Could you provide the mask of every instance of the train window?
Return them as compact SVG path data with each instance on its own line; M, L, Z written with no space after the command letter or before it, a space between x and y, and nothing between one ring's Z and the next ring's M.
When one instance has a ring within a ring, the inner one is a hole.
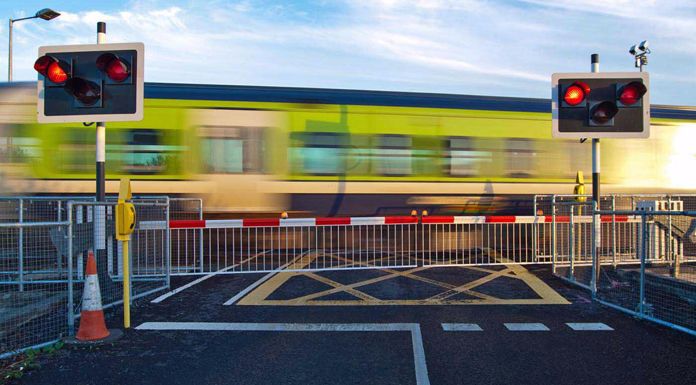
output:
M516 138L514 139L507 139L506 143L507 163L507 172L508 176L518 178L524 178L529 177L535 174L534 166L535 158L537 154L535 150L534 141L527 139Z
M10 136L6 137L0 137L0 163L22 163L40 157L40 143L37 138L20 136Z
M481 172L481 167L483 163L490 163L492 160L492 152L481 148L477 149L475 139L470 137L463 137L459 138L450 138L449 143L449 173L453 176L478 176Z
M80 174L94 172L94 161L95 141L93 131L80 128L73 128L71 127L62 132L55 133L58 144L55 152L53 152L53 160L58 172L65 173L75 173ZM111 166L111 145L109 135L107 135L106 152L107 156L106 163L106 167Z
M122 172L132 174L157 174L164 173L167 169L167 164L169 160L169 148L165 145L162 130L148 129L133 129L125 132L125 145L120 148L117 155L122 165Z
M375 166L376 173L383 175L390 175L395 176L412 174L412 141L411 137L400 135L381 135L376 138L376 145L374 151L373 161Z
M345 173L345 149L347 142L347 135L334 133L296 133L291 136L292 146L290 153L293 170L306 174L323 175L336 175Z
M263 128L257 127L213 126L200 126L202 158L205 170L209 173L224 173L228 174L241 173L262 173L265 167L263 162L265 149L263 138Z

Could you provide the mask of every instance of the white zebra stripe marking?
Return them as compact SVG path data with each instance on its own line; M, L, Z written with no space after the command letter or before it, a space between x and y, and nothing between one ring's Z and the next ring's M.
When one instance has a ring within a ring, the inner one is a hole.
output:
M505 327L510 331L548 331L550 330L547 326L542 323L504 323Z
M484 331L478 324L473 323L442 323L441 325L444 331Z
M613 331L613 328L603 323L566 323L567 326L576 331Z

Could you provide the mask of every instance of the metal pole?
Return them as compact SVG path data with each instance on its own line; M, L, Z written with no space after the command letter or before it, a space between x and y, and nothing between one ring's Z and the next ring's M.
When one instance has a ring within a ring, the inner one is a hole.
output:
M617 265L616 255L617 251L617 246L616 223L616 215L612 213L612 264L615 269ZM616 197L613 193L612 198L612 211L615 212L616 210Z
M640 259L641 266L640 269L640 276L639 307L639 315L644 316L645 293L645 270L646 256L648 244L648 239L647 218L646 213L641 213L642 234L641 241L642 245Z
M572 281L575 279L574 274L575 243L574 220L574 206L570 206L569 225L569 240L568 245L569 243L569 264L568 279Z
M556 275L556 262L557 258L556 251L557 251L556 246L556 230L557 232L556 225L556 195L552 195L552 204L551 208L552 214L552 240L551 238L552 243L551 247L552 257L552 273Z
M10 17L9 22L9 33L8 54L8 82L12 82L12 69L13 71L12 64L13 42L13 21Z
M538 229L537 231L538 224L537 217L538 219L537 212L537 195L534 195L533 207L534 217L534 223L532 229L532 246L533 262L537 262L538 255L537 248L537 235Z
M96 143L96 176L97 180L96 185L96 193L97 201L101 202L105 200L105 171L104 167L105 157L105 122L97 122ZM104 44L106 41L106 27L104 22L97 22L97 44Z
M23 248L24 244L23 219L24 203L23 199L19 199L19 211L18 215L20 226L18 231L19 235L18 244L18 256L19 290L20 292L24 291L24 253Z
M130 265L129 240L122 240L123 258L123 312L124 312L123 316L124 328L130 328L130 289L131 291L130 282Z
M171 201L169 197L167 197L167 202L165 219L166 221L165 238L166 236L165 247L164 258L166 258L165 262L166 266L166 285L169 290L171 286L171 231L169 223L170 219L170 209Z
M67 203L67 218L68 224L67 235L68 239L67 252L67 289L68 295L67 302L68 312L67 316L68 324L68 336L74 336L74 321L73 276L73 217L72 213L73 205L72 201Z
M204 233L202 228L200 229L199 230L199 256L200 260L199 264L200 272L203 273L204 271L204 261L203 257L204 247ZM202 199L199 199L199 220L203 220L203 204Z
M593 296L596 295L596 286L599 276L599 266L598 266L601 243L601 220L595 212L600 209L600 143L598 138L592 138L592 166L593 172L592 177L593 199L593 240L594 242L592 254L592 274L591 289ZM591 69L594 74L599 72L599 54L591 54Z
M105 122L96 122L96 202L105 202ZM94 243L95 255L98 259L100 255L100 250L106 250L106 214L106 207L97 205L94 208ZM106 28L104 22L97 22L97 44L103 44L106 40Z

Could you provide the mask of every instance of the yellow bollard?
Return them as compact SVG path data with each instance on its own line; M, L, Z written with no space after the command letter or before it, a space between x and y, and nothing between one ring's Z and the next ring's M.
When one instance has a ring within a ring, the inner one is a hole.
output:
M577 202L585 203L588 197L581 196L585 194L585 189L583 173L582 171L577 171L576 176L576 184L574 188L574 195L579 195L575 198ZM577 244L576 249L575 255L579 257L582 251L582 224L578 224L578 229L576 239ZM578 206L578 216L582 216L583 210L583 206Z
M118 201L115 212L116 216L116 239L122 242L123 256L123 300L124 328L130 328L130 278L129 255L129 247L130 235L133 231L135 226L136 214L134 205L125 201L132 199L130 179L121 179Z

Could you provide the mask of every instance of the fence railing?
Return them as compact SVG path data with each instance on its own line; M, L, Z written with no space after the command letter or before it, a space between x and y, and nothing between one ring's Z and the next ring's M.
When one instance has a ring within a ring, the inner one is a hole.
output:
M114 202L96 202L92 199L77 201L73 198L29 197L0 199L0 293L0 358L19 350L44 344L74 333L75 321L79 316L85 264L88 250L95 250L103 306L107 308L122 303L122 254L121 243L116 241L114 221ZM137 226L130 243L131 251L132 300L169 287L168 259L169 234L167 230L145 230ZM150 198L134 199L138 222L167 221L169 208L168 198Z
M588 205L567 197L551 196L547 208L545 198L535 197L535 216L407 216L378 217L204 220L202 200L147 197L134 199L138 221L130 245L133 299L170 287L169 275L222 274L282 271L340 270L426 266L462 266L528 264L548 264L557 276L591 290L597 300L627 312L689 332L696 330L694 291L696 283L696 211L645 211L645 199L611 196L607 200L614 209L594 212ZM41 198L0 199L0 304L4 311L0 317L0 354L48 342L73 332L79 309L87 250L95 250L104 306L109 307L121 303L123 269L121 244L114 239L114 200L100 203L88 200ZM667 196L667 207L689 207L692 201ZM662 200L655 207L665 207Z
M614 195L602 197L601 204L602 210L594 211L590 203L579 202L576 195L548 196L535 196L535 213L551 213L553 217L567 216L572 224L566 228L554 226L552 240L540 240L538 251L541 256L551 248L551 258L556 261L552 270L557 276L591 291L593 298L604 304L633 315L696 335L696 194L669 195L658 194ZM576 214L581 210L592 215L581 219ZM598 218L602 218L601 225L597 226ZM616 218L628 218L625 222Z

